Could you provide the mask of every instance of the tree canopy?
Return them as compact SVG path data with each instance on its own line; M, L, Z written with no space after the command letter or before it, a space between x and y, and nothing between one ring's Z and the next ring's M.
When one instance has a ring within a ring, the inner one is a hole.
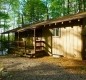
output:
M0 28L2 24L1 25L2 22L3 24L2 20L3 22L4 20L4 26L5 28L7 24L8 26L9 21L11 24L9 24L9 27L15 24L12 23L18 24L14 26L16 26L24 24L30 24L41 21L45 20L52 19L67 15L74 14L81 12L82 12L86 11L86 0L0 0L0 19L1 23L0 22ZM12 22L13 21L15 22Z
M27 0L25 5L24 6L24 10L23 8L24 14L27 18L27 19L29 22L30 23L37 22L44 19L45 18L44 15L46 12L46 7L42 1L40 0Z

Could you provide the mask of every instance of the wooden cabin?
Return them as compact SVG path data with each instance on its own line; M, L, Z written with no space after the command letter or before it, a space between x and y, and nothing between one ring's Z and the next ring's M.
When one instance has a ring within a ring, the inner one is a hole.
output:
M14 31L15 35L15 41L17 42L17 46L20 47L25 48L26 52L26 53L31 54L33 53L35 55L37 51L44 51L53 57L65 57L75 59L82 60L86 59L86 12L82 12L84 13L80 13L72 15L62 17L54 20L50 20L42 22L35 24L33 24L29 26L18 29ZM40 52L39 52L40 54L42 53ZM4 33L6 33L5 31ZM22 43L24 44L21 44Z

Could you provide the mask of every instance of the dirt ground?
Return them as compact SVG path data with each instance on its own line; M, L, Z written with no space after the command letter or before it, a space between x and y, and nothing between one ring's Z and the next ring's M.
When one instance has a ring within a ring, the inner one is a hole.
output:
M0 64L3 64L3 69L0 73L0 80L86 80L86 61L81 61L73 60L65 58L54 58L50 56L38 58L27 58L23 57L7 56L0 56Z

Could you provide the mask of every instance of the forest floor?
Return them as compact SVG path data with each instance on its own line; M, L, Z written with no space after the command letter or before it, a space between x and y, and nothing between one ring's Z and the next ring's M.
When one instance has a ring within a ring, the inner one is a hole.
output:
M2 71L0 71L0 80L86 80L86 61L81 61L68 59L63 57L64 58L54 58L50 56L43 57L39 58L27 58L23 57L7 56L0 56L0 62Z

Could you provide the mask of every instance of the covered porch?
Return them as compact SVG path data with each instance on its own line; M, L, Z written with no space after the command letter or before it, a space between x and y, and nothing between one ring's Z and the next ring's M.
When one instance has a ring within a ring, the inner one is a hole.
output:
M9 53L18 54L21 56L32 57L41 57L47 55L48 55L45 51L44 49L45 43L42 39L42 28L38 28L32 27L33 28L29 27L31 28L26 29L28 28L17 28L12 30L6 31L8 32L4 32L0 35L4 36L2 35L7 34L7 39L8 37L7 41L3 42L2 40L1 43L9 46L5 47L8 49L8 53L11 54ZM10 41L10 35L11 33L14 34L14 40L12 41Z

